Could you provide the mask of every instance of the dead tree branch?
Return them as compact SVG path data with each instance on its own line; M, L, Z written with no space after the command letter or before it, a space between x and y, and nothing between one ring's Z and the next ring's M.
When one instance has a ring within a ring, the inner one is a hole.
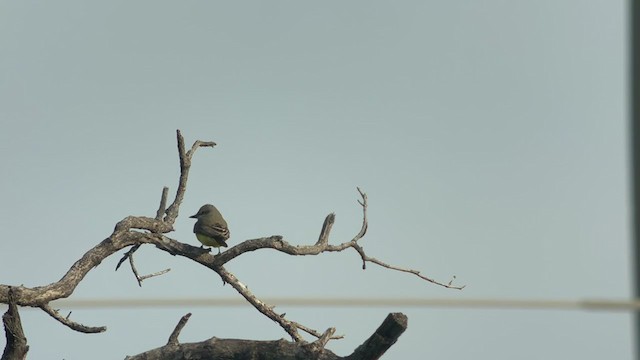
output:
M162 216L163 218L165 211L166 213L166 206L168 194L168 187L164 186L162 192L160 204L158 209L156 213L156 220L162 220Z
M286 360L305 360L309 359L328 360L365 360L378 359L399 337L407 328L407 317L401 313L393 313L388 315L378 329L361 345L350 355L343 357L339 356L324 347L336 329L330 328L315 341L311 343L297 342L290 342L283 339L275 341L255 341L231 339L222 339L214 337L204 341L195 343L179 343L174 333L186 323L185 315L171 335L168 343L164 346L135 355L126 357L125 360L153 360L182 359L187 352L193 359L258 359L273 360L277 359Z
M323 337L324 334L320 334L320 333L296 322L292 322L293 325L297 328L319 339ZM345 335L341 335L333 336L334 331L336 330L333 328L329 328L325 333L330 330L333 329L331 336L328 340L343 339Z
M411 273L425 280L443 287L455 289L461 289L465 286L456 286L439 282L423 276L416 270L406 269L386 264L374 258L368 257L358 242L366 233L368 226L366 212L368 204L366 195L362 190L357 189L362 199L358 201L363 210L363 221L360 230L350 241L335 245L329 244L330 231L335 221L335 214L329 214L324 221L318 240L314 245L296 246L290 244L277 235L269 237L249 240L242 242L219 255L212 255L205 250L199 248L191 249L186 253L184 245L163 235L157 234L146 234L145 242L153 243L158 247L170 253L188 257L218 273L226 284L228 283L261 313L280 325L291 337L296 342L305 341L297 330L302 330L318 338L322 336L319 332L289 320L274 311L274 306L267 304L256 296L241 282L232 274L225 269L224 265L241 254L262 249L273 249L291 255L318 255L324 252L338 252L353 247L360 255L364 263L369 262L394 270ZM334 339L341 337L330 337Z
M137 281L139 286L142 287L142 282L146 279L162 275L170 271L170 268L142 276L140 276L138 272L134 262L133 253L139 249L142 244L143 243L139 243L133 246L132 246L130 250L126 252L123 256L119 261L116 267L116 272L123 262L128 259L130 264L131 269Z
M142 243L150 243L146 240L149 233L159 235L173 231L173 225L178 215L178 209L184 197L192 156L198 147L212 147L216 144L212 142L195 141L190 151L185 151L183 138L179 130L177 130L177 137L181 167L181 171L176 198L165 212L166 192L163 188L163 193L157 213L166 213L165 219L160 219L141 216L129 216L117 223L112 234L107 238L91 249L75 262L63 277L58 281L45 286L41 286L30 288L22 286L15 287L14 299L16 304L22 306L39 307L56 319L74 330L85 329L103 329L84 326L68 320L61 316L47 305L52 300L69 297L88 272L100 264L103 260L126 247L133 246L120 261L118 265L130 258ZM0 284L0 303L9 303L9 290L11 286ZM149 275L139 276L132 261L131 263L136 279L140 282L148 277L160 275L169 270L165 270ZM160 244L156 244L160 249L167 238L160 236ZM143 232L137 230L147 230Z
M8 290L8 304L9 306L2 318L5 329L6 341L6 345L1 360L26 359L26 355L29 349L26 338L24 334L19 313L17 307L14 295L17 290L11 287Z
M189 313L188 313L182 317L174 329L168 340L167 345L169 346L173 346L178 345L178 338L180 333L184 327L191 316L193 314Z
M328 243L330 232L335 221L335 214L330 214L325 218L318 241L314 245L300 246L294 246L283 240L281 236L274 236L249 240L243 242L233 247L216 257L216 261L221 265L246 252L255 251L261 249L270 248L291 255L299 256L308 255L318 255L324 252L339 252L349 248L356 250L361 257L363 265L363 269L366 269L366 261L392 270L414 274L420 278L434 284L447 288L461 290L466 286L454 286L451 282L447 283L440 282L431 278L421 275L420 271L399 267L387 264L375 258L367 256L363 248L358 241L364 237L368 228L367 211L368 204L367 195L358 187L358 191L362 199L357 201L362 206L363 216L363 220L362 225L358 233L354 236L352 240L336 245L332 245Z
M59 314L58 310L52 308L48 305L45 304L40 306L41 309L59 322L73 330L84 333L100 333L106 331L106 327L103 326L99 327L92 327L83 325L73 321L69 319L69 316L65 317Z
M241 254L262 249L272 249L291 255L318 255L325 252L338 252L352 247L361 257L364 269L367 261L389 269L413 274L436 285L456 289L464 288L438 282L422 275L418 271L389 265L377 259L367 256L358 241L364 237L368 228L367 209L367 195L358 188L363 217L361 227L357 234L349 241L335 245L329 244L329 236L336 217L333 213L326 217L317 241L314 245L293 246L278 235L244 241L222 253L214 256L208 250L182 243L164 235L174 230L173 225L179 214L179 208L184 198L193 155L199 147L215 147L215 142L195 141L190 150L185 149L184 139L178 129L177 139L180 167L180 174L176 194L172 203L167 207L167 187L163 188L160 204L154 218L143 216L129 216L117 223L111 235L88 251L78 260L72 266L60 280L49 285L30 288L22 286L14 287L0 284L0 303L11 303L22 306L38 307L71 329L83 332L103 332L105 327L90 327L79 324L63 317L48 305L50 301L70 296L89 271L98 266L104 259L125 248L131 247L119 261L116 269L128 259L139 286L145 278L166 273L169 269L145 276L140 276L134 264L133 255L142 244L150 244L172 255L179 255L190 259L214 271L261 313L275 322L285 330L294 341L292 349L297 349L298 353L313 353L316 358L325 358L323 354L331 354L322 349L330 339L338 339L342 336L334 336L335 328L330 328L322 333L287 319L274 311L274 306L267 304L252 293L247 286L225 269L224 265ZM177 345L177 336L189 317L185 318L176 328L165 347L179 348L190 344ZM221 340L214 338L207 342L222 343L229 349L246 347L246 342L239 340ZM276 342L255 342L254 349L273 347L280 348L284 346L282 341ZM297 330L303 331L318 339L311 343L306 342ZM389 347L378 347L376 351L380 354ZM365 354L372 354L376 352L367 350Z
M408 322L406 315L399 313L390 313L387 317L375 332L346 359L350 360L372 359L378 359L396 342L399 337L407 328Z
M177 218L179 213L179 208L184 198L188 179L188 176L192 158L196 150L200 147L215 147L217 143L210 141L205 142L198 140L193 143L191 150L185 151L184 139L181 134L180 130L177 130L177 139L181 172L175 198L172 204L167 208L164 220L165 223L173 224Z

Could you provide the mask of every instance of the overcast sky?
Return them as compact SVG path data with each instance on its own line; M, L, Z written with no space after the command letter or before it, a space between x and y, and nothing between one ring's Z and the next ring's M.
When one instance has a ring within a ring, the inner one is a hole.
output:
M369 194L370 230L361 242L368 254L395 265L417 269L434 278L468 285L462 292L440 288L408 275L370 266L364 272L355 251L297 258L267 250L247 254L228 264L228 268L259 297L357 298L627 299L631 296L626 94L626 3L621 1L484 1L270 1L266 2L74 1L0 1L0 186L2 226L0 248L0 284L38 286L57 281L80 256L110 234L116 222L129 215L154 216L163 185L175 191L179 171L174 130L181 129L188 143L198 139L218 142L218 147L196 153L185 200L171 238L197 246L189 216L205 203L214 203L225 215L231 230L230 246L251 238L277 234L294 244L313 244L328 213L338 214L331 242L349 241L360 227L357 185ZM332 351L345 356L373 332L389 312L405 312L410 326L384 359L632 359L632 317L625 312L386 307L368 308L304 308L277 306L290 319L322 331L332 326L347 337L327 344ZM190 343L211 338L280 339L287 333L250 307L180 307L145 309L72 309L71 319L92 326L107 325L107 333L95 335L76 334L38 310L20 310L33 359L123 358L164 344L182 314L194 312L179 340ZM107 259L84 279L70 299L240 298L211 271L145 245L136 255L138 269L145 274L171 267L171 272L138 286L128 268L113 272L120 254Z

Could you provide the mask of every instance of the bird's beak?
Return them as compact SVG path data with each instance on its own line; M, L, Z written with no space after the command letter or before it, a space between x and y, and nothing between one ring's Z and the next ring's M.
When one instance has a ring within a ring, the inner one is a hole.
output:
M188 218L197 218L198 217L197 214L195 215L193 215Z

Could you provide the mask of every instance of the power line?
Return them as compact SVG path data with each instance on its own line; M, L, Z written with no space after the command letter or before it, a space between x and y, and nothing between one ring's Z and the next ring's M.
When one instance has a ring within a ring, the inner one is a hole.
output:
M301 307L342 307L359 308L396 306L401 307L432 308L454 308L512 310L575 310L598 311L635 311L640 309L640 300L600 300L596 299L578 300L528 299L461 299L443 298L437 299L429 298L288 298L265 298L264 302L278 306ZM173 298L151 299L132 299L120 298L118 299L62 299L53 301L49 304L54 308L69 309L141 308L176 307L237 307L250 306L244 299L236 298Z

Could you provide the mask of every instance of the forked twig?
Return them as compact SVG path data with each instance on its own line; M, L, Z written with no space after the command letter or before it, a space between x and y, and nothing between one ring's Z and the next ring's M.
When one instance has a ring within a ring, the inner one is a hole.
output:
M388 269L413 274L422 279L439 286L447 288L460 290L464 289L466 285L458 286L451 285L456 276L453 276L453 279L446 284L420 274L421 271L390 265L373 257L367 256L362 247L356 242L365 235L368 227L367 214L367 209L368 203L366 194L359 187L357 189L362 198L362 201L358 200L358 202L361 206L363 211L363 223L360 231L351 242L353 247L360 255L363 263L362 268L366 270L366 262L370 262Z
M172 270L169 268L156 272L149 274L141 276L138 271L135 265L133 255L134 252L139 249L142 243L138 243L132 247L129 251L125 253L118 263L116 267L116 272L121 264L127 259L129 260L130 266L133 273L139 286L142 287L142 282L147 279L150 278L162 275Z

